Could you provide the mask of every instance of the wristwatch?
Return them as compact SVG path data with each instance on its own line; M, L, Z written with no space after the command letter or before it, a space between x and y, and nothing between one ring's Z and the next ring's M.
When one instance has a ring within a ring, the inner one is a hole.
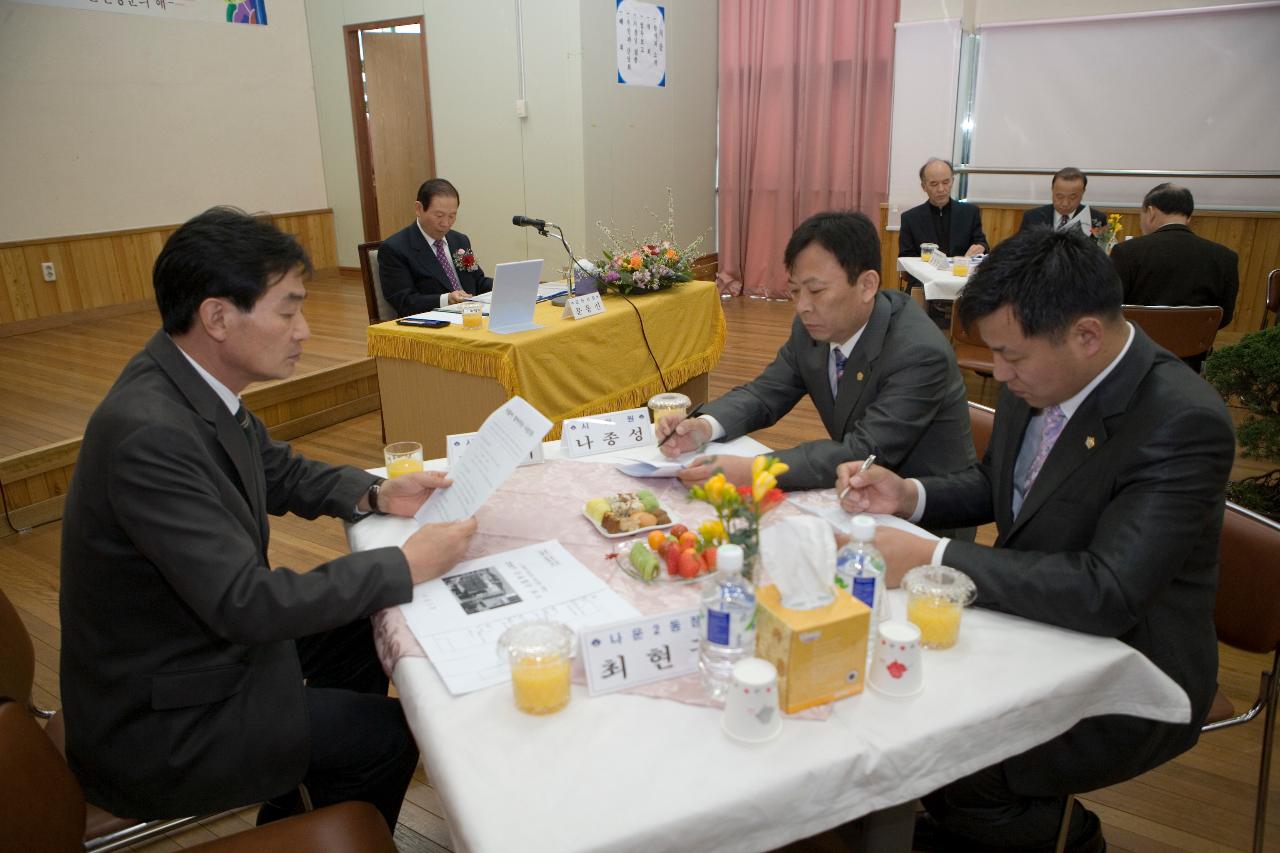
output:
M387 514L379 508L379 497L381 485L387 481L380 479L371 484L367 492L367 500L371 514L382 515Z

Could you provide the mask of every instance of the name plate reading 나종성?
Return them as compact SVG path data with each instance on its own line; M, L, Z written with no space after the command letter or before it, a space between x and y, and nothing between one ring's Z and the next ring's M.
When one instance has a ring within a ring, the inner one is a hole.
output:
M701 618L698 609L687 609L582 629L580 633L583 663L590 695L600 695L626 688L697 672L699 651Z
M649 419L648 410L643 407L622 411L565 420L562 427L561 450L566 457L574 458L650 445L654 443L652 424Z

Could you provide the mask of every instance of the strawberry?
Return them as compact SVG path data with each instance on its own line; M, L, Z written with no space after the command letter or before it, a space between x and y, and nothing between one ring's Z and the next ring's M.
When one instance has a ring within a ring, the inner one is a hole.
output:
M678 574L681 554L680 550L669 540L668 545L664 554L667 564L667 569L669 576L674 576Z
M699 542L698 535L694 532L686 529L683 533L679 534L678 539L681 550L698 547Z
M714 572L716 570L717 550L715 546L709 546L702 553L702 557L706 565L708 571Z
M689 548L679 553L678 574L683 578L692 578L700 574L704 567L704 565L694 548Z
M672 527L668 531L671 536L678 538L689 529L684 524L677 524Z

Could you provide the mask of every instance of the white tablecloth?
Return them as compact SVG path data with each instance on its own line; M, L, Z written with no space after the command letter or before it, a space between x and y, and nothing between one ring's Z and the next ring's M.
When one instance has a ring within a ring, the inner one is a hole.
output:
M967 282L967 277L953 276L949 270L939 270L918 258L900 257L898 261L898 271L907 273L923 283L925 300L954 300Z
M1172 722L1189 720L1189 703L1183 691L1148 660L1119 641L1083 635L997 613L968 609L957 647L925 654L925 690L910 699L890 699L870 691L839 702L826 721L788 719L774 742L742 745L721 734L717 709L622 693L593 698L576 685L568 708L544 718L518 712L506 685L453 698L426 658L404 657L395 665L394 679L433 784L441 796L458 851L731 851L768 850L823 831L860 816L916 798L958 778L1052 738L1085 717L1118 712ZM377 526L366 521L354 527L353 548L378 545ZM889 593L895 616L906 614L902 592Z

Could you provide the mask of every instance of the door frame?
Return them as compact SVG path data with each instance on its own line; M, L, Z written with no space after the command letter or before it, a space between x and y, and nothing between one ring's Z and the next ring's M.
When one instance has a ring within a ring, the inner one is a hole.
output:
M344 25L343 33L356 152L364 242L381 240L371 153L371 145L365 105L365 92L360 55L359 32L367 30L378 30L396 26L419 24L424 93L424 105L427 133L431 143L428 157L430 173L424 179L435 177L434 136L430 103L425 20L422 15Z

